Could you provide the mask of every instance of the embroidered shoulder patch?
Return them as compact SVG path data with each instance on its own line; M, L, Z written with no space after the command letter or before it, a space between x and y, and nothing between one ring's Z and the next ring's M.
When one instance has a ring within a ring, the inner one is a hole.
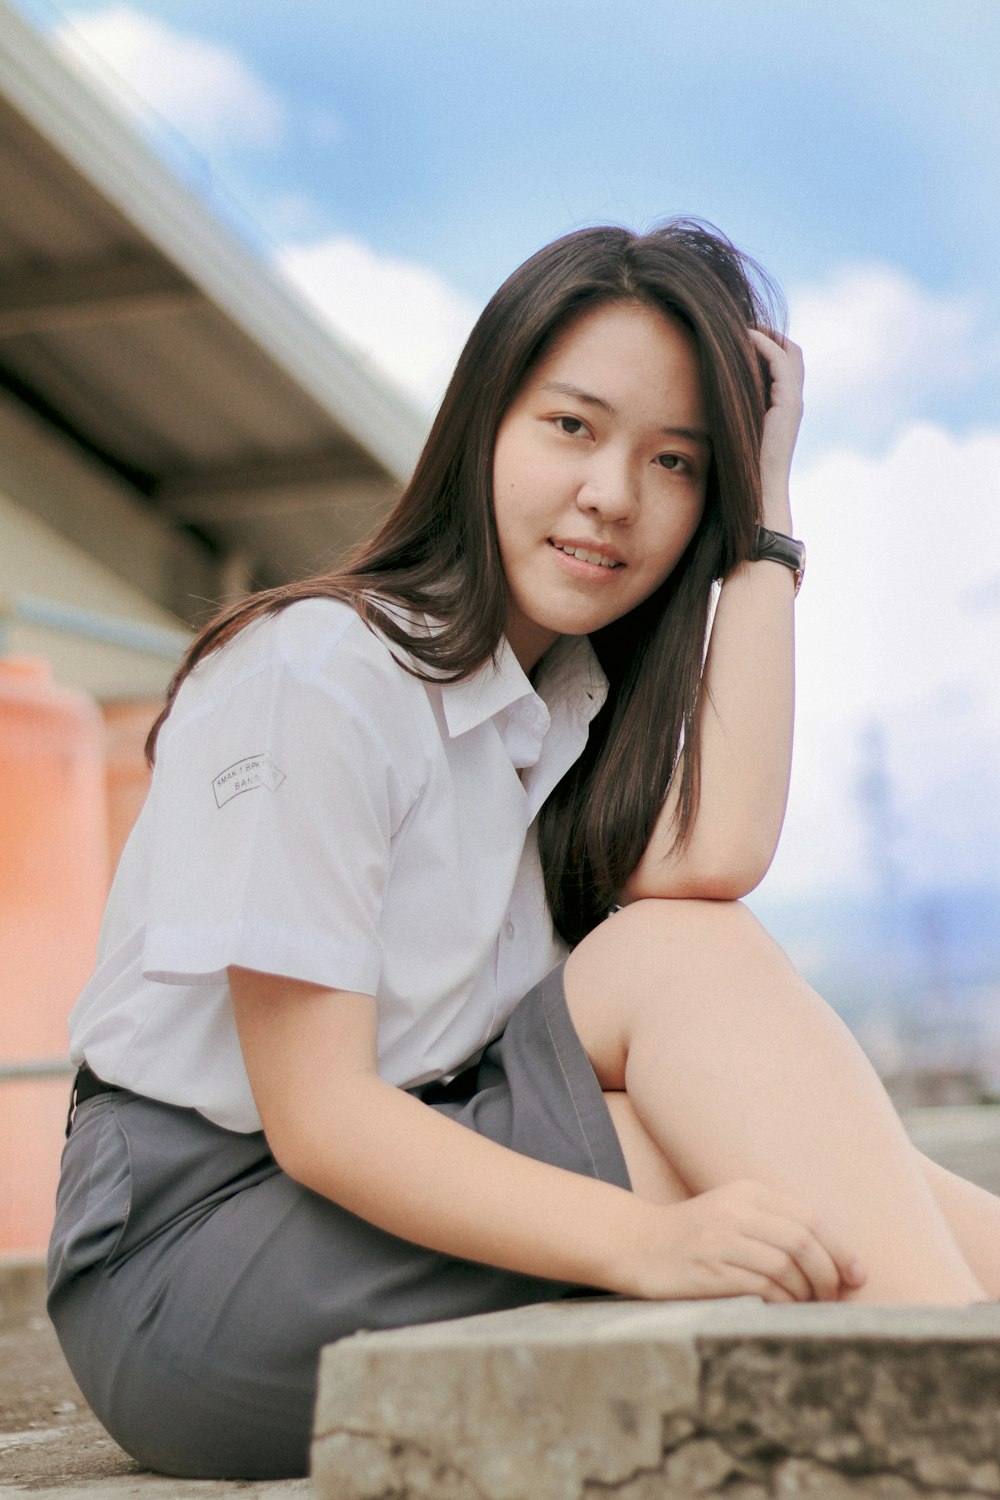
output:
M285 773L278 768L267 752L246 757L226 768L213 779L212 785L217 807L221 808L234 797L244 792L263 787L273 793L285 779Z

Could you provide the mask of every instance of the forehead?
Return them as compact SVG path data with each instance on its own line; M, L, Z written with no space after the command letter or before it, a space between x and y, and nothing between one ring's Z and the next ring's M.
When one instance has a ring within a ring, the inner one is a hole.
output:
M681 321L647 304L620 301L588 309L555 334L529 372L525 385L536 390L549 381L565 378L614 404L616 396L655 402L671 395L700 407L702 403L701 380L697 348L693 334Z

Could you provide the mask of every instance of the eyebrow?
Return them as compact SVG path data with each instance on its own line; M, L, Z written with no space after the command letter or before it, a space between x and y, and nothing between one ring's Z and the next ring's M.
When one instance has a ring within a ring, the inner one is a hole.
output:
M559 381L550 381L543 384L542 389L570 396L586 404L596 407L613 417L618 415L616 408L604 398L589 392L571 383ZM709 449L713 446L710 434L706 430L677 426L665 426L659 430L665 435L684 438L701 444Z

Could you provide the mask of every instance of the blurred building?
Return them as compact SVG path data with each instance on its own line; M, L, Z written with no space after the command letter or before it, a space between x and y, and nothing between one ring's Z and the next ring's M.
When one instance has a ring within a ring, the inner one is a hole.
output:
M423 420L400 396L316 322L281 282L214 219L117 115L7 4L0 0L0 599L7 605L24 592L163 626L195 622L223 597L326 567L384 511L409 472L422 440ZM55 659L57 678L107 698L161 689L168 673L163 663L13 623L6 649L41 651Z

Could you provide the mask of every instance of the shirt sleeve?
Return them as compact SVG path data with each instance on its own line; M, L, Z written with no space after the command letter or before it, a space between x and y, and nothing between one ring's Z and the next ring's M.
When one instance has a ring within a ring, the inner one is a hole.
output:
M393 723L335 683L302 675L280 660L255 671L214 701L203 703L163 734L150 796L153 821L143 971L147 978L168 983L216 983L230 964L372 995L377 991L382 963L379 929L393 837L413 801L412 780L401 775L399 753L386 740Z

